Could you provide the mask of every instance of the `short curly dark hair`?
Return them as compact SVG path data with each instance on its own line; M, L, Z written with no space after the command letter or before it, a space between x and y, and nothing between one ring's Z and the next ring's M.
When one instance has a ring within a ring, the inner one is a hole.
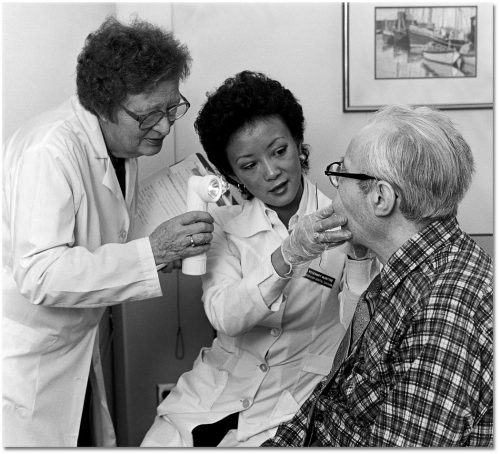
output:
M278 117L285 123L296 143L300 145L302 171L307 172L309 165L309 147L303 143L305 124L302 107L292 93L278 82L259 72L243 71L226 80L223 84L213 92L207 94L207 100L201 109L194 124L197 133L208 158L219 171L233 186L238 184L230 175L235 175L228 160L226 148L232 136L243 127L265 117ZM245 197L251 198L250 194L246 191Z
M150 92L161 82L167 80L183 80L189 75L191 58L187 47L175 39L173 34L149 23L136 18L128 25L121 24L115 17L108 17L95 32L88 35L83 48L77 59L77 92L79 100L83 107L95 115L101 115L112 121L117 108L130 95Z

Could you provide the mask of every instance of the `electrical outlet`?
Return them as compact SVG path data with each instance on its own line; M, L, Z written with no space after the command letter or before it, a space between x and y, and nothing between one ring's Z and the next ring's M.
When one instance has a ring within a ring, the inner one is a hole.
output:
M175 385L174 383L166 383L164 384L158 384L156 385L157 391L157 404L159 405L168 395Z

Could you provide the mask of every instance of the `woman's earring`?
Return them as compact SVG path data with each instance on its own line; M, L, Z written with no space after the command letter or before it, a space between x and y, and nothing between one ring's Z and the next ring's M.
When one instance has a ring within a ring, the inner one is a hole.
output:
M302 153L300 154L299 155L299 159L302 163L303 162L306 160L306 155Z
M237 183L237 187L238 191L242 194L245 194L247 191L245 187L242 183Z

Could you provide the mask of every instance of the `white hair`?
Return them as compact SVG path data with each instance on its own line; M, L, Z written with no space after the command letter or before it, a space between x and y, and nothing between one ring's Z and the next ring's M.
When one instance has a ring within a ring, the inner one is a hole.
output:
M359 170L392 184L401 199L400 208L402 213L407 219L415 222L430 221L441 218L456 217L458 204L469 188L474 170L474 160L469 146L447 116L440 112L427 107L387 106L378 111L372 119L350 143L349 148L359 148ZM373 180L360 182L360 187L366 192L374 184Z

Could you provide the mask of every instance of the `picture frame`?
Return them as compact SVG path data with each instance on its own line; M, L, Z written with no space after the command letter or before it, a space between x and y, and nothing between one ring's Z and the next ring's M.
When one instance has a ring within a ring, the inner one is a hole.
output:
M493 109L493 43L494 39L493 28L493 4L478 3L465 5L457 3L453 8L460 9L464 7L472 8L476 11L474 40L476 44L474 68L468 77L454 77L448 74L441 76L434 74L421 73L417 76L388 77L384 78L375 72L377 54L380 38L375 13L377 8L389 8L402 10L435 7L450 8L439 5L413 3L401 2L401 4L372 2L368 3L343 3L343 112L372 112L387 104L425 105L445 110L478 109ZM416 62L410 64L416 67L428 61L417 55ZM408 46L407 61L410 61L410 50Z

